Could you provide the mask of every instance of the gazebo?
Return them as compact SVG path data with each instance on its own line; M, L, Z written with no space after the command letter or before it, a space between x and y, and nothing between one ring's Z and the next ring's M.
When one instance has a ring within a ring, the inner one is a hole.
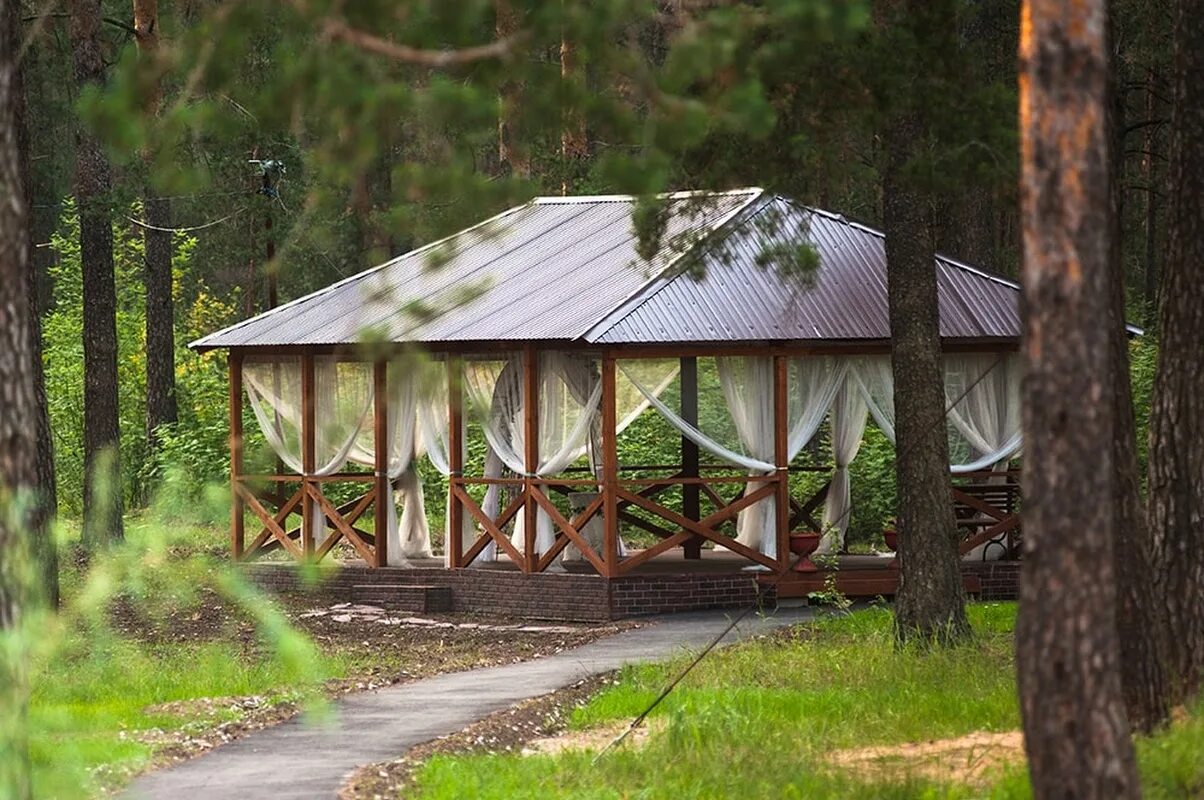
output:
M490 580L480 565L527 575L566 570L609 582L648 572L728 571L809 592L825 577L821 569L788 574L792 531L822 533L821 552L841 553L850 507L849 466L856 456L869 418L893 442L894 421L883 234L861 224L755 189L665 194L649 215L660 236L637 236L632 222L638 199L626 196L540 197L454 235L191 343L198 350L226 349L229 353L233 556L241 560L279 549L299 560L322 559L341 543L371 571L418 569L429 584L437 568L473 581ZM1018 524L1015 474L1006 467L1020 450L1017 284L941 255L936 262L951 453L963 553L979 561L1014 555ZM656 413L681 436L678 464L629 464L622 456L623 432L642 415ZM447 479L446 525L432 545L416 463L425 456ZM278 459L274 472L250 474L244 467L244 401ZM800 467L797 456L823 427L832 463ZM823 469L822 486L804 498L791 492L791 474ZM896 574L882 557L865 593L889 593ZM360 484L362 491L343 503L348 491L340 484ZM442 565L432 554L442 540Z

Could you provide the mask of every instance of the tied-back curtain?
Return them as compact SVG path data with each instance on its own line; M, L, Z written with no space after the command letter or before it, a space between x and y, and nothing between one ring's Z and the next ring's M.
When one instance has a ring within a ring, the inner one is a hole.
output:
M537 388L538 461L534 475L546 477L557 474L586 454L591 454L590 465L596 469L600 447L600 426L599 411L602 388L597 362L584 356L559 352L546 352L539 355ZM488 445L485 468L485 477L497 478L506 467L519 475L526 475L525 452L525 386L522 355L515 353L502 362L472 362L466 365L465 380L471 403L481 421ZM539 509L534 549L537 554L546 552L555 542L555 526L546 512ZM492 483L487 490L482 511L495 518L500 505L501 486ZM522 550L525 536L524 517L516 518L512 540ZM480 557L486 560L497 557L492 546Z
M372 406L372 365L361 362L341 361L335 357L319 356L314 358L314 445L315 463L311 476L325 476L337 472L347 463L348 457L365 426L371 428ZM299 356L267 359L246 359L243 365L243 378L254 413L267 440L281 460L295 472L304 473L302 454L302 360ZM327 524L319 503L311 499L311 529L305 533L318 545L324 540Z
M825 499L823 514L823 535L817 553L831 553L842 549L848 527L851 508L851 492L849 466L855 458L860 448L868 417L868 406L853 374L844 376L834 399L829 417L834 470Z
M722 357L715 359L724 400L744 452L739 452L720 443L672 410L640 380L636 371L620 362L620 370L666 420L697 445L726 463L746 469L752 477L774 473L775 430L774 425L774 369L772 356L755 357ZM791 358L788 363L787 456L790 461L816 433L845 374L845 365L831 357ZM773 557L777 555L775 503L769 500L751 505L737 516L738 541ZM753 481L745 493L756 492L765 483Z
M959 474L978 471L1008 460L1020 451L1022 444L1020 421L1020 362L1018 354L982 353L978 354L949 354L944 357L944 383L953 474ZM852 368L857 376L859 388L878 426L891 442L895 442L893 383L889 356L859 357Z
M449 428L450 423L448 385L450 362L435 362L431 369L431 380L418 404L418 418L419 438L422 448L437 471L446 478L451 476L449 452L450 445ZM449 545L451 534L450 525L452 504L460 502L451 495L450 483L445 516L444 561L446 566L450 566L451 549ZM475 537L476 527L471 515L465 510L461 517L461 528L459 532L462 548L469 547ZM462 415L460 435L462 464L466 456L466 420ZM411 511L408 505L403 512L403 518Z

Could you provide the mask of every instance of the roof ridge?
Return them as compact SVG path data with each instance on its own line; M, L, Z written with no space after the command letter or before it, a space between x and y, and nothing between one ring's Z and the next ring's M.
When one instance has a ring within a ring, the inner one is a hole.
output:
M519 205L511 207L482 221L394 257L381 264L371 267L278 306L267 310L210 333L187 344L189 349L201 349L208 348L206 341L239 329L253 322L269 316L277 315L282 311L315 299L353 282L366 278L410 257L416 256L443 244L459 236L486 226L525 208L532 206L534 201L528 201Z
M608 195L536 196L531 202L538 205L616 202L636 202L641 195L623 194L610 194ZM732 190L688 190L658 193L654 196L660 199L687 199L693 197L718 197L740 195L747 195L754 197L764 193L764 189L760 187L746 187Z
M671 282L677 275L669 277L668 273L700 244L710 238L753 205L759 199L777 197L766 193L764 189L758 188L721 193L727 195L745 192L749 195L748 199L732 210L726 213L696 242L671 259L665 266L583 331L574 338L590 342L607 332L633 311ZM651 293L644 294L651 289Z

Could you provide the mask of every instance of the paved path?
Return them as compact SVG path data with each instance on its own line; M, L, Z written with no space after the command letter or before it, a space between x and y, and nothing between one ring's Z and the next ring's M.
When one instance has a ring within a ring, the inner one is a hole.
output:
M651 624L548 657L515 664L442 675L376 691L349 695L334 703L332 719L325 725L311 726L296 718L247 736L173 768L151 773L136 780L125 795L132 800L261 800L291 798L333 798L347 775L360 765L397 758L412 746L459 730L497 710L568 685L584 677L634 662L667 658L683 648L701 648L720 631L728 618L725 611L664 616ZM726 641L806 619L809 609L780 609L772 616L746 618Z

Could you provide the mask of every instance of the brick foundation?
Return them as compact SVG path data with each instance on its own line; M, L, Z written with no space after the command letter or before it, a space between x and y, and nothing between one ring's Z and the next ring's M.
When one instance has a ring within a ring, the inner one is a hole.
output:
M1021 562L1012 560L972 562L962 562L962 575L971 575L980 579L981 587L979 599L987 601L1009 601L1018 599L1018 586Z

